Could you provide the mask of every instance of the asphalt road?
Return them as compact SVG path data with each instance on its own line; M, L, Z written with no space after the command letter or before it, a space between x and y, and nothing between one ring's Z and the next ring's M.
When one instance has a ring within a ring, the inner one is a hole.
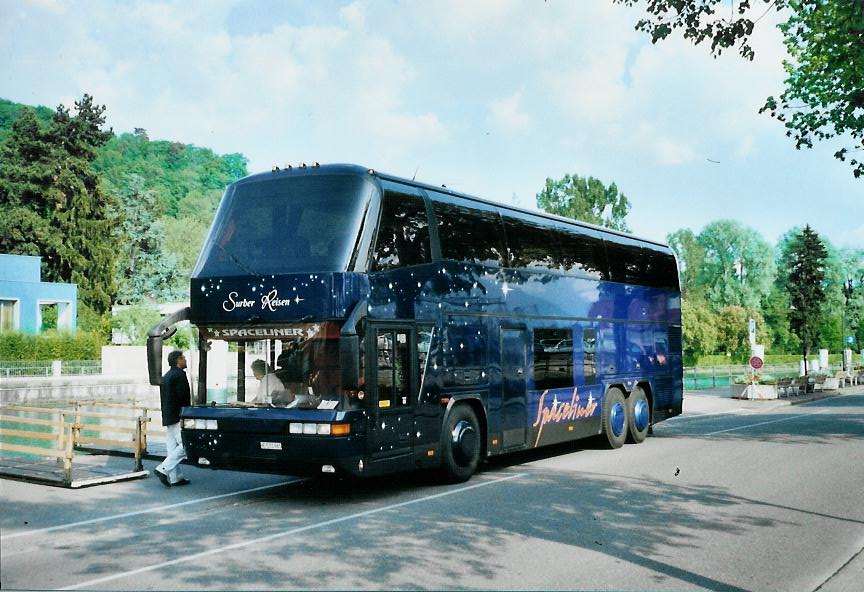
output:
M441 486L424 474L366 481L329 481L188 469L191 486L165 490L155 478L72 491L0 479L0 585L3 589L220 590L247 589L444 589L829 590L861 591L864 569L864 393L795 406L694 396L685 401L685 415L661 424L646 443L611 451L591 442L517 455L488 465L466 485Z

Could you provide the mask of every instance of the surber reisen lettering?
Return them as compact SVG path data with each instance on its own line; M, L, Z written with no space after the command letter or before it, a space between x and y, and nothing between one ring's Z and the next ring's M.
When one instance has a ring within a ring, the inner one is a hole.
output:
M261 296L261 309L268 309L275 312L277 307L281 307L290 306L292 300L288 299L279 299L277 289L272 289L270 292ZM237 300L238 292L229 292L227 300L223 301L222 307L226 312L230 312L238 308L249 308L255 305L257 301L244 299Z
M599 405L590 393L586 405L581 405L577 387L573 389L572 397L569 403L559 403L556 396L552 406L548 408L544 407L545 398L548 393L548 389L543 392L539 400L537 417L532 427L540 426L534 446L538 447L543 428L548 423L556 423L592 416Z

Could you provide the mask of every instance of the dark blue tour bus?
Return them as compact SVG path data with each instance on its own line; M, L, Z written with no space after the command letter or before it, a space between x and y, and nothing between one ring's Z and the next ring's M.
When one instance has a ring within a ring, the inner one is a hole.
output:
M425 467L436 468L450 481L467 481L483 458L601 434L612 448L644 441L653 424L682 412L681 302L675 257L668 246L564 218L510 207L356 166L316 166L288 168L247 177L228 186L192 277L190 306L153 327L147 344L151 384L160 383L162 344L180 320L190 320L199 330L200 365L196 404L182 410L183 441L190 461L206 467L294 474L374 475ZM237 351L236 403L207 402L207 351L215 340L233 341ZM260 356L257 393L247 392L247 355Z

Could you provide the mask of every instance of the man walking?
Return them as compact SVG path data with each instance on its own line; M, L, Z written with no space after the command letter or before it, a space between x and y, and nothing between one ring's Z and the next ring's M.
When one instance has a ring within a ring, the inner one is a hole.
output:
M187 366L186 360L182 352L174 350L168 356L169 370L162 378L160 389L162 423L166 428L166 442L167 456L153 471L165 487L186 485L191 482L183 476L179 465L186 457L181 438L180 413L183 406L191 405L191 395L189 383L184 370Z

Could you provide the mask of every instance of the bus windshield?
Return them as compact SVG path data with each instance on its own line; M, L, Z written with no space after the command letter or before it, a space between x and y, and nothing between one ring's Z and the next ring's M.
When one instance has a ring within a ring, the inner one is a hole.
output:
M342 390L340 385L339 344L339 323L334 322L300 323L269 329L220 329L221 336L231 339L246 336L250 340L245 342L244 401L237 401L248 405L300 409L344 410L360 405L356 393ZM273 335L274 339L262 339L257 333Z
M267 276L288 273L346 271L361 228L363 216L375 189L371 182L361 177L348 175L288 176L276 173L272 179L237 183L227 190L218 211L206 243L192 277L210 277L250 275Z

